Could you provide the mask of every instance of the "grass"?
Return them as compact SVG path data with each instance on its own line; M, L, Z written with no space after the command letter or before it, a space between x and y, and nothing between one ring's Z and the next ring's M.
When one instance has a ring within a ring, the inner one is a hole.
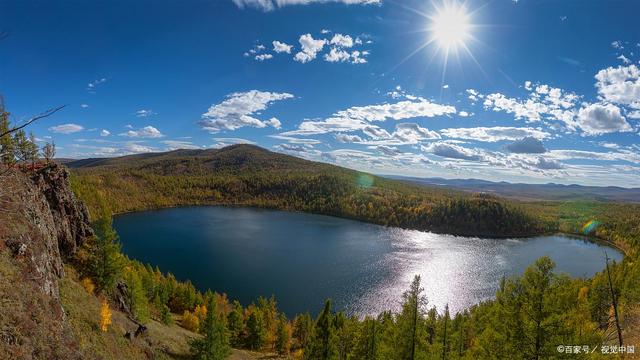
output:
M66 275L60 282L60 289L62 304L72 331L79 344L79 350L86 358L109 359L139 359L143 358L166 359L189 359L189 348L188 341L196 335L176 325L166 326L152 319L147 325L148 329L147 334L131 340L124 337L126 332L134 333L137 327L125 314L112 308L112 324L107 332L101 331L99 324L101 303L99 298L89 293L83 288L78 280L77 274L71 266L65 267Z

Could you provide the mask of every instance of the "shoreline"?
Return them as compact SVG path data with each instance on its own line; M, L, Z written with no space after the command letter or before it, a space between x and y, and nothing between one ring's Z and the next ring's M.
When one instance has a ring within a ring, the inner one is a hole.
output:
M607 239L576 233L562 231L534 234L523 236L511 236L483 235L463 233L457 233L442 232L425 229L418 229L406 227L383 225L361 219L297 210L272 208L273 207L263 207L247 204L238 203L234 204L198 204L180 205L157 207L113 213L112 217L120 216L130 214L151 211L159 211L179 208L200 207L250 208L254 209L306 214L331 217L380 226L397 228L405 230L411 230L451 236L472 238L499 239L524 239L545 236L559 235L588 241L594 243L610 247L622 253L625 258L630 256L626 250L614 242Z

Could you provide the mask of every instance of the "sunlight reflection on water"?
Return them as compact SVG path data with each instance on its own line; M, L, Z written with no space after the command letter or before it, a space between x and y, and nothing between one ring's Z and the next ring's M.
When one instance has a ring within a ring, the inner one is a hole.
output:
M244 208L194 207L127 214L115 218L114 223L120 235L125 253L132 257L158 266L164 271L170 271L180 279L189 279L201 290L211 289L228 294L246 305L262 296L275 295L281 310L292 316L302 312L317 313L325 298L332 298L336 308L355 315L376 314L382 311L399 309L402 294L407 288L415 275L420 275L430 305L442 311L446 303L454 313L493 297L502 277L519 275L540 256L549 255L557 264L557 270L567 272L574 276L590 276L604 267L602 245L558 235L521 239L492 239L470 238L391 228L325 216ZM610 256L618 260L622 257L616 250L609 249Z

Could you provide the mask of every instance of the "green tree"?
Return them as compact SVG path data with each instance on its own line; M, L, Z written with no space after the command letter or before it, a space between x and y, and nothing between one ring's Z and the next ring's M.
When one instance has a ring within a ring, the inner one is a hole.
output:
M225 324L224 317L219 316L215 310L216 306L215 302L212 298L208 305L208 312L201 330L203 337L195 340L191 342L191 351L195 359L202 360L225 360L230 353L229 335Z
M427 299L423 293L424 289L420 287L420 276L416 275L409 288L403 295L402 309L397 318L396 348L397 358L402 359L413 360L419 357L418 353L424 353L424 341L425 337L423 324L424 320L424 308L427 303Z
M39 150L36 140L35 135L31 132L29 135L29 141L26 150L26 161L30 161L34 163L38 160L38 156Z
M316 321L313 337L307 349L305 349L305 359L312 360L327 360L337 358L337 348L334 337L334 317L332 310L331 300L326 300L325 305L322 311L319 315Z
M278 319L277 323L276 334L276 343L275 341L276 351L281 355L285 355L289 354L291 343L291 339L290 326L288 321L285 315L281 314Z
M108 291L112 290L123 271L124 261L123 257L120 251L120 245L118 236L112 225L112 220L110 212L106 206L102 206L102 216L95 222L93 227L96 235L93 240L92 249L92 253L90 259L90 267L95 283L100 291Z
M0 137L0 158L3 164L11 165L15 163L15 159L14 154L15 152L14 139L11 135L7 133L11 128L9 117L9 113L5 111L4 102L0 98L0 134L6 133L5 135Z
M140 277L135 269L126 269L124 279L127 286L128 293L127 294L127 303L135 319L142 323L146 323L149 319L149 310L148 301Z
M232 346L236 347L240 347L242 343L244 326L243 317L243 309L240 303L237 300L232 303L232 308L227 317L227 324L230 334L230 342Z
M13 142L14 158L19 161L23 161L27 160L29 144L28 143L29 141L24 130L20 129L15 132L13 136Z
M166 304L162 304L160 308L160 320L163 324L168 325L174 324L173 323L173 319L169 308Z
M294 318L293 325L293 336L297 342L295 347L304 349L308 346L313 334L313 329L314 325L310 313L306 313L304 314L299 314Z
M248 311L250 312L246 322L247 334L247 346L251 349L256 350L260 350L266 344L267 336L267 331L263 317L262 312L254 306Z
M49 163L54 159L56 152L56 147L54 142L50 142L52 143L46 143L43 148L42 150L43 156L45 159L47 163Z
M527 268L522 279L523 293L523 315L527 344L524 350L527 358L536 359L545 358L556 353L555 348L550 348L551 342L550 340L557 325L553 316L554 301L552 288L554 279L553 271L555 264L550 258L545 256L539 259L531 266Z

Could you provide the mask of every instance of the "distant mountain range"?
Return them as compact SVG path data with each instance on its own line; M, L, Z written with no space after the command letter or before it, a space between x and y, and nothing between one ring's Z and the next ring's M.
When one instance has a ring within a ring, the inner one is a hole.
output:
M616 201L633 202L640 202L640 188L626 188L611 186L605 187L555 184L557 183L535 184L500 182L494 182L476 179L419 178L413 177L393 176L389 175L384 177L432 187L434 186L472 192L484 192L522 200L553 200L557 201L576 200Z

